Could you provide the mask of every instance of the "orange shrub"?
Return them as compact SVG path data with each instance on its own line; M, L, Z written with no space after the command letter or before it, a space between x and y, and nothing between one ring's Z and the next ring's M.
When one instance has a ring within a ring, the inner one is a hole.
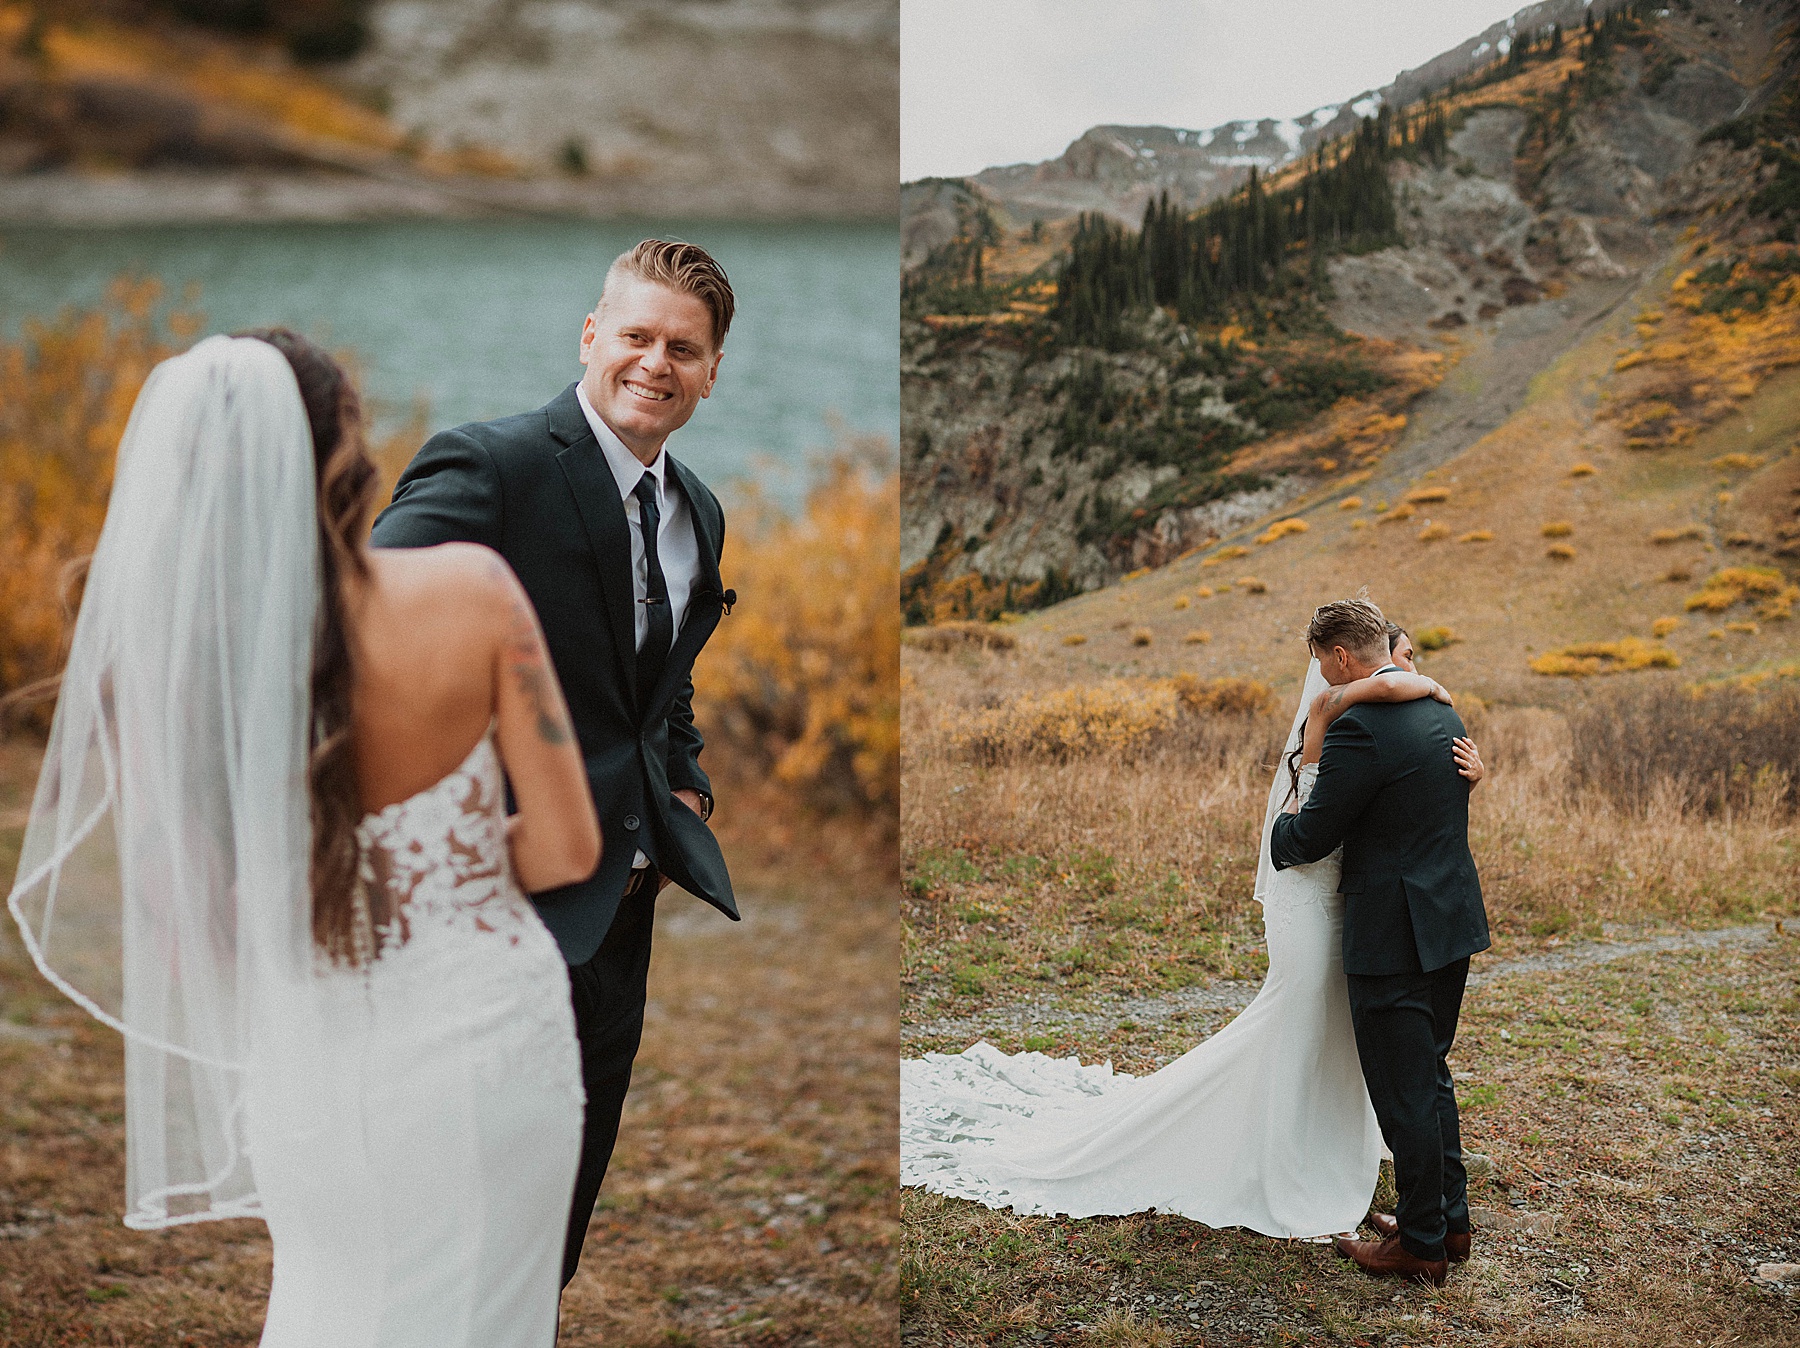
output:
M1484 529L1478 529L1466 533L1458 537L1457 541L1464 543L1480 543L1492 541L1495 537L1492 531Z
M1627 637L1615 642L1581 642L1546 652L1528 662L1532 671L1543 675L1573 677L1611 674L1651 668L1678 668L1680 659L1674 652L1662 647L1653 647L1634 637Z
M1255 542L1260 545L1272 543L1290 534L1308 532L1309 526L1305 520L1298 518L1288 518L1273 523L1261 534L1256 537Z
M0 694L54 673L60 662L65 627L59 578L67 563L92 551L104 519L118 444L141 385L152 367L187 344L199 326L197 315L164 309L162 285L154 279L122 277L111 283L100 307L84 311L66 309L50 320L26 319L19 341L0 345Z
M1420 542L1427 542L1438 541L1450 537L1451 531L1448 525L1439 522L1430 524L1420 531L1418 538Z
M1779 569L1764 567L1732 567L1719 570L1704 583L1701 590L1687 598L1684 606L1687 611L1723 612L1742 602L1759 601L1758 615L1769 620L1781 620L1790 617L1793 602L1800 597L1800 587L1789 583Z
M1541 526L1540 532L1543 537L1550 538L1557 538L1570 536L1573 532L1573 525L1566 521L1552 521Z
M1449 498L1450 492L1449 488L1435 486L1412 489L1405 494L1404 501L1416 504L1426 504L1443 502Z
M821 806L881 810L898 800L900 615L898 562L899 482L885 445L864 439L839 448L823 459L801 515L791 518L752 494L733 510L733 539L723 555L723 579L741 595L737 610L722 620L695 670L695 707L704 729L736 766L767 772Z
M1573 546L1562 543L1557 543L1551 545L1546 551L1546 556L1553 560L1564 561L1573 559L1576 555L1576 550Z
M1361 508L1364 500L1358 495L1351 495L1339 502L1338 509L1347 511Z

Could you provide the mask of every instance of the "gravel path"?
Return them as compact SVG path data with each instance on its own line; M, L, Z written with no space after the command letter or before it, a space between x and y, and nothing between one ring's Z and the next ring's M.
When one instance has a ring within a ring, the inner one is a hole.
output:
M1253 1000L1261 984L1245 980L1220 980L1158 996L1137 998L1106 997L1090 999L1078 1008L1054 995L996 1006L967 1016L939 1018L908 1027L907 1038L969 1042L997 1031L1009 1031L1018 1036L1055 1029L1103 1030L1128 1022L1147 1026L1193 1012L1239 1011ZM1758 946L1768 941L1773 925L1762 923L1705 931L1682 931L1635 940L1581 941L1533 955L1478 966L1470 975L1469 986L1475 989L1499 979L1527 973L1559 972L1641 955L1683 950Z

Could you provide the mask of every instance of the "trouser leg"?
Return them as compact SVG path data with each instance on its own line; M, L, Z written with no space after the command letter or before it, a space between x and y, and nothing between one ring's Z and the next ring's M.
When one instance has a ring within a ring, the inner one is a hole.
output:
M621 1114L642 1032L657 883L653 872L636 892L626 895L599 950L585 965L571 966L569 971L586 1098L582 1152L568 1221L562 1277L565 1288L577 1269L585 1236L617 1138Z
M1459 1113L1447 1057L1453 1046L1470 962L1465 958L1431 975L1435 1030L1437 1110L1443 1158L1443 1211L1448 1232L1466 1233L1471 1229L1467 1197L1467 1176L1462 1157Z
M1444 1259L1444 1141L1440 1120L1438 1037L1432 989L1434 975L1420 973L1375 976L1352 975L1347 978L1359 1057L1375 1113L1392 1156L1397 1194L1396 1215L1402 1247L1419 1259Z

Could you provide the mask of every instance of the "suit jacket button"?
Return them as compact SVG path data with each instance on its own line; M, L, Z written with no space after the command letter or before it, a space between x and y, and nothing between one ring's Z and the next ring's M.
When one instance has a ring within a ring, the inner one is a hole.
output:
M623 821L623 825L627 830L634 831L640 827L641 822L638 816L634 814L628 814Z

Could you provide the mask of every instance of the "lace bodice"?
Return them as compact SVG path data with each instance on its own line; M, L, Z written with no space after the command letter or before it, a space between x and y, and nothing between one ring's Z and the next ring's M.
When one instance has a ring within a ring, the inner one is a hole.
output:
M433 933L493 934L513 945L542 927L512 877L506 841L504 793L498 756L490 734L484 735L459 767L427 789L365 817L356 830L360 852L359 925L367 934L372 960L387 961L403 946L415 946Z

